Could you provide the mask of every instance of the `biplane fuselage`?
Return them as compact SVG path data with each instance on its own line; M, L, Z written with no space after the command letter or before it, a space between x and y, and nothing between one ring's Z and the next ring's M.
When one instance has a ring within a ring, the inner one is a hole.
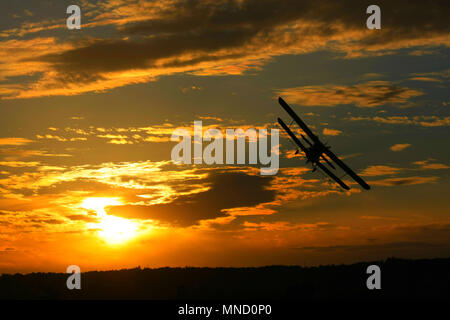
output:
M318 160L319 162L320 157L323 153L322 147L316 144L311 147L307 148L308 152L306 154L307 158L309 162L316 163Z

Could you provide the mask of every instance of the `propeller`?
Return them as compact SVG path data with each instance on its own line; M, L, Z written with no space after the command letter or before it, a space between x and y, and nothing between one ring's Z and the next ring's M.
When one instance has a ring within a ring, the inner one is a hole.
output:
M327 159L326 158L322 153L321 157L330 167L336 170L336 167ZM302 133L301 136L311 147L312 145L312 144ZM328 149L331 147L325 146Z

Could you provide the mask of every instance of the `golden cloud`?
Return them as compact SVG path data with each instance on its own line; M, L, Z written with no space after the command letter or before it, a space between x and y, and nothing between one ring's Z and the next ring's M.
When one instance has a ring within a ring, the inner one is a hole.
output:
M416 185L421 184L436 183L439 178L440 177L433 176L435 177L420 177L414 176L416 177L396 178L392 178L380 180L372 181L368 182L372 185L383 186L399 186Z
M450 117L440 118L436 116L417 116L413 117L403 116L396 116L382 117L376 116L374 117L351 117L347 120L354 121L372 121L387 124L415 125L425 127L433 127L450 126Z
M436 160L434 159L428 159L426 160L413 162L413 164L420 166L420 170L434 170L449 169L450 167L449 165L438 163L432 163L433 160Z
M405 149L410 147L412 145L410 144L396 144L390 147L391 152L392 151L397 152L405 150Z
M345 104L353 104L359 107L374 107L389 104L405 104L409 99L423 94L422 92L404 87L400 87L388 81L369 81L369 82L348 86L328 85L295 87L277 90L277 94L284 97L290 102L306 106L335 106Z
M17 167L34 167L40 165L40 162L32 162L14 161L0 161L0 166Z
M0 146L6 146L4 145L15 146L23 145L33 142L32 140L23 138L11 137L9 138L0 138Z
M373 166L370 166L361 172L360 175L365 176L374 176L389 175L393 175L398 173L402 171L402 169L383 165L377 165Z
M337 136L341 134L343 132L340 130L334 129L324 128L322 133L325 135L332 136Z

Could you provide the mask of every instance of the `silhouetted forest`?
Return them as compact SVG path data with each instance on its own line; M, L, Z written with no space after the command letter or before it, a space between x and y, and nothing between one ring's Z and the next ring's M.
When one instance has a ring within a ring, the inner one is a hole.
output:
M66 281L69 275L62 273L39 273L7 275L0 276L0 299L184 299L283 299L295 300L324 299L450 299L450 259L410 260L390 258L384 261L365 262L348 265L333 265L314 267L284 266L272 266L253 268L173 268L143 269L139 268L113 271L94 271L81 274L81 290L67 290ZM381 290L367 290L366 280L369 276L366 272L367 266L375 264L381 267Z

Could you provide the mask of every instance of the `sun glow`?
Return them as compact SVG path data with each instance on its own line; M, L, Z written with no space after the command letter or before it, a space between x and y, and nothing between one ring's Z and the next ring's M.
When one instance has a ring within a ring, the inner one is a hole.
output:
M97 230L99 236L105 240L108 244L122 244L131 239L137 235L138 224L128 219L118 217L109 215L105 212L105 207L124 204L117 198L113 198L91 197L92 198L87 198L81 203L81 207L90 210L96 211L97 215L101 220L97 223L93 223L89 224L89 227Z
M99 228L98 234L107 242L111 244L121 244L127 241L136 236L138 228L137 224L130 220L118 217L105 215L101 220L97 227Z
M89 210L93 210L96 211L99 216L107 215L104 209L104 208L108 206L120 205L124 204L117 198L97 197L90 197L90 198L83 199L85 200L81 203L81 207Z

